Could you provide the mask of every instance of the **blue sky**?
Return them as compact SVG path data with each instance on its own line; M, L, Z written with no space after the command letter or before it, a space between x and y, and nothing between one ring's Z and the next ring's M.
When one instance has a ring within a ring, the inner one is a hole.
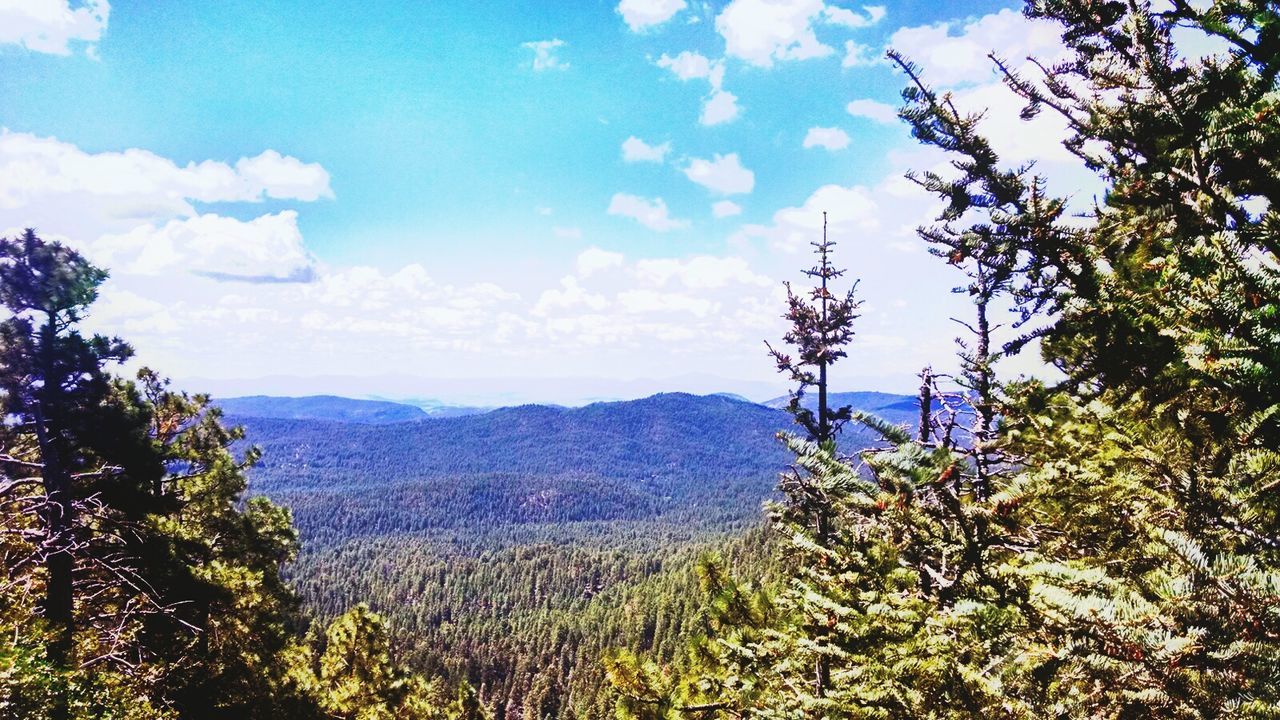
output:
M780 388L760 342L781 334L779 286L810 261L802 252L829 210L842 261L859 277L867 304L860 340L841 380L847 388L907 389L921 364L947 365L954 329L946 318L965 309L947 290L958 281L910 232L934 207L900 180L904 169L934 166L941 158L920 151L891 113L903 79L879 58L890 43L909 53L961 98L1016 111L981 56L990 48L1013 54L1057 52L1053 30L1031 26L1002 2L824 2L820 0L624 0L620 3L369 2L359 5L231 0L215 3L0 1L0 208L0 231L29 226L78 246L113 273L93 322L134 342L142 360L170 374L236 390L289 391L281 376L319 376L305 390L449 395L446 378L493 379L510 398L573 399L531 389L552 379L594 378L594 388L652 377L652 387L768 393ZM1011 159L1065 164L1054 130L997 125Z

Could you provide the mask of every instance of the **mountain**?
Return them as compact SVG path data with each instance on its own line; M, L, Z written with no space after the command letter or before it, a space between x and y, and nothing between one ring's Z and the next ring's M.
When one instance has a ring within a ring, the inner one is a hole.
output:
M579 408L532 405L498 409L481 415L380 424L246 415L228 407L228 420L246 427L248 441L264 449L262 461L249 472L252 489L293 506L298 525L310 542L336 542L357 535L463 528L473 533L513 524L679 518L703 529L758 516L760 503L770 493L787 458L775 435L790 426L790 417L779 410L726 397L670 393L634 401L599 403ZM850 429L851 437L861 437L862 429Z
M445 418L481 414L491 411L493 407L483 407L447 404L435 399L425 398L403 398L398 401L392 401L403 404L415 406L421 409L429 416L433 418Z
M538 717L608 717L614 711L598 658L616 646L674 658L687 633L696 631L700 596L694 563L707 550L748 555L747 572L756 578L770 564L759 531L762 501L773 496L778 477L791 460L775 434L796 428L786 412L725 395L666 393L632 401L599 403L577 408L537 405L500 408L480 415L381 423L257 416L239 413L237 407L261 412L254 404L228 406L228 421L245 426L247 441L263 448L263 459L249 473L251 491L290 506L304 544L290 573L309 609L326 619L363 600L389 620L403 641L402 656L421 671L467 680L484 689L485 701L496 708L522 707L537 687L556 687L560 699ZM852 451L875 440L863 427L847 426L842 444Z
M258 395L215 399L215 403L222 408L225 415L240 418L267 418L301 420L320 420L372 424L382 424L426 420L430 415L424 409L408 404L379 400L364 400L328 395L321 395L301 397L282 397Z
M310 542L338 542L351 536L450 529L484 532L514 524L656 519L686 522L691 528L712 529L758 517L760 502L769 496L788 460L776 433L796 427L784 411L722 395L700 396L670 392L632 401L598 403L578 408L538 405L501 408L483 414L425 420L419 408L367 401L297 399L312 417L286 403L261 401L224 403L229 421L246 426L247 440L264 450L262 461L250 471L251 488L292 506L299 526ZM914 410L900 405L911 398L878 393L851 393L892 421L912 421ZM852 452L879 439L860 425L848 425L841 444ZM331 414L358 419L316 419L317 407ZM393 411L412 419L392 423ZM282 407L296 413L285 418Z
M892 423L900 423L917 424L919 416L919 400L916 396L870 391L828 393L828 402L830 407L837 408L849 405L856 411L868 412ZM767 401L763 405L774 408L786 408L790 401L790 396L780 396ZM812 409L816 409L816 393L810 393L805 395L804 406ZM935 409L941 406L935 405Z
M405 374L368 376L328 375L306 376L269 376L237 379L198 377L174 378L174 387L194 392L207 392L216 397L233 397L262 394L285 396L304 396L326 394L365 398L391 398L407 402L404 398L431 398L448 406L499 407L534 403L578 406L601 400L615 401L642 398L661 392L677 391L700 395L728 391L753 399L772 397L787 386L781 380L760 382L706 374L686 374L625 380L608 377L574 376L516 376L475 378L461 377L424 377Z

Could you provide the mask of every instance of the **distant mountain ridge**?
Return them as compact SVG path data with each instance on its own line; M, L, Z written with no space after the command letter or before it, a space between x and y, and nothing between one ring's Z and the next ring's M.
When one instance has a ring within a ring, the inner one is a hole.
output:
M919 398L915 396L871 391L855 391L851 392L834 392L828 394L828 403L831 408L850 406L853 410L866 412L892 423L917 423L919 416ZM791 396L781 396L762 403L769 407L783 409L789 405ZM804 398L804 406L810 409L816 409L817 397L816 392L808 392ZM935 410L939 407L935 402Z
M334 539L356 535L524 524L669 518L701 526L718 526L758 517L760 502L770 495L789 459L776 434L797 429L786 411L728 396L663 393L639 400L597 403L577 408L529 404L459 417L430 419L418 408L386 402L303 398L274 405L265 399L224 403L229 421L246 426L247 441L264 449L262 461L249 472L253 490L292 505L305 537ZM847 397L893 422L912 421L915 411L900 409L910 396L855 392ZM880 441L871 431L857 424L846 426L841 443L850 452ZM337 417L316 417L322 411Z
M384 398L354 398L333 395L289 396L255 395L214 399L215 403L223 409L225 414L239 417L330 421L381 424L424 420L431 418L454 418L491 412L496 408L448 405L432 399L410 398L395 400ZM874 413L884 411L883 417L892 421L913 420L917 411L917 399L913 396L871 391L830 393L830 404L834 407L849 405L855 409ZM583 407L641 401L666 396L722 398L745 404L757 404L776 409L785 409L789 403L789 396L777 397L762 403L754 403L746 397L728 392L699 395L678 392L661 393L637 400L609 400L593 402ZM805 406L813 408L817 397L811 394L806 397ZM505 407L565 407L540 403L535 405L518 405ZM912 413L910 418L900 417L904 412Z
M214 403L223 409L226 415L247 418L261 418L335 421L368 424L381 424L427 420L436 417L453 417L487 412L489 408L456 407L426 400L411 403L377 399L359 399L328 395L320 395L297 397L257 395L214 399Z

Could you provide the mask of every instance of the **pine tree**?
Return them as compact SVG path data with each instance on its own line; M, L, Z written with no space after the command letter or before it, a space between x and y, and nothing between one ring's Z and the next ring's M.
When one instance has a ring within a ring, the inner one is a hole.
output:
M1065 146L1105 180L1109 192L1084 223L1062 221L1063 201L1044 198L1043 183L1025 169L1004 170L977 131L977 117L957 113L949 97L930 93L909 64L908 118L920 140L957 154L960 179L926 178L926 185L950 202L949 223L973 208L990 212L991 225L940 228L947 237L966 237L965 252L1007 258L1021 320L1039 325L1005 349L1015 352L1031 338L1041 338L1044 357L1068 377L1057 385L1029 382L1011 385L1003 411L1009 449L1019 456L1020 524L1036 542L1013 563L1028 590L1027 617L1036 620L1011 640L1026 668L1040 681L1010 690L1054 713L1095 717L1271 717L1278 711L1272 678L1280 658L1273 612L1279 586L1275 502L1269 478L1276 459L1277 278L1274 150L1280 135L1272 118L1276 101L1277 9L1272 3L1220 2L1196 6L1178 1L1158 12L1146 3L1031 2L1026 14L1060 24L1074 57L1027 78L994 57L1010 88L1028 102L1023 115L1058 112L1072 130ZM1173 39L1175 28L1206 34L1230 50L1216 57L1183 59Z
M859 471L822 444L791 439L801 477L824 490L830 530L821 537L803 524L784 525L799 553L775 614L747 645L748 669L722 662L700 672L704 688L767 677L751 704L721 704L712 714L765 717L1276 717L1280 710L1274 679L1280 671L1280 517L1277 493L1280 342L1280 216L1275 209L1280 13L1272 2L1173 3L1158 12L1144 2L1047 1L1028 2L1027 15L1059 23L1074 57L1027 79L994 57L1010 88L1028 102L1024 115L1059 112L1073 132L1065 144L1108 184L1107 196L1083 218L1067 218L1068 202L1050 196L1029 167L1007 169L981 133L981 113L963 114L949 95L933 93L908 61L893 55L910 80L903 114L919 140L952 154L954 173L915 176L948 204L938 223L920 232L947 261L965 270L977 313L954 393L941 393L930 372L922 378L921 422L916 434L854 415L883 434L889 446L866 451ZM1035 339L1065 381L998 383L992 368L1000 356L1025 351ZM670 690L653 698L664 703L692 684L652 668L619 678L633 701L654 688ZM1202 32L1229 49L1216 57L1183 59L1173 40L1178 27ZM1013 306L1021 337L995 348L990 311L998 297ZM829 686L809 682L814 654L828 658ZM741 618L716 637L742 637L754 624Z
M0 427L0 555L5 571L0 587L0 716L66 718L321 718L331 711L354 717L442 717L446 703L438 687L392 662L385 627L362 607L336 620L317 668L310 661L317 653L294 629L300 625L299 602L280 574L298 550L289 512L260 497L246 498L246 469L260 454L252 448L238 459L231 446L244 438L243 430L226 427L207 396L172 392L157 374L144 368L133 383L110 374L108 365L130 356L128 347L116 339L82 336L77 325L107 275L64 246L45 242L29 231L17 240L0 240L0 300L11 313L0 325L0 383L7 420Z
M93 529L99 509L96 490L122 490L120 473L93 452L107 450L101 429L112 402L113 389L106 368L131 356L130 348L117 339L96 335L86 338L76 329L86 307L93 302L106 273L84 261L77 253L57 243L44 243L29 229L18 239L0 239L0 301L10 314L0 325L0 382L5 413L12 419L5 428L12 441L27 450L21 458L9 456L7 474L18 479L39 475L43 495L27 505L39 520L31 535L29 560L43 565L41 615L48 632L43 654L57 674L66 674L78 660L73 652L77 627L75 575L80 559L91 558L110 572L130 574L113 561ZM55 681L50 711L53 718L66 718L71 711L70 687Z

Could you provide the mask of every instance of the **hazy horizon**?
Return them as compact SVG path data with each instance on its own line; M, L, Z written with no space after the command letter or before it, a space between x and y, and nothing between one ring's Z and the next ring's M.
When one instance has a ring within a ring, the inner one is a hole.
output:
M526 404L585 405L593 402L634 400L666 392L679 392L697 395L729 394L740 396L752 402L761 403L786 395L789 389L785 382L771 383L694 375L669 377L617 379L596 377L524 378L437 378L386 375L380 376L273 376L254 378L177 378L173 384L187 391L207 393L216 398L255 396L301 397L326 395L356 399L388 400L413 405L438 404L452 406L497 407ZM909 395L914 391L909 387L856 387L837 385L833 392L856 392L865 391Z

